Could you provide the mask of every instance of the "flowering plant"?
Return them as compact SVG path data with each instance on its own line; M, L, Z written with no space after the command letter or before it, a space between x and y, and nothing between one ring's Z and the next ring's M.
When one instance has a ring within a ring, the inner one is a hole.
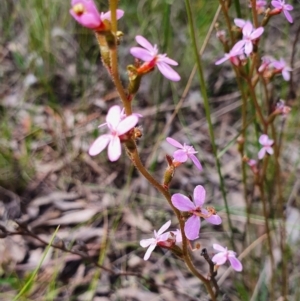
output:
M138 45L131 48L129 52L133 57L134 63L127 66L128 86L124 87L119 75L117 50L121 42L120 37L124 34L117 31L117 20L123 16L124 12L117 9L117 0L110 0L110 11L106 13L99 13L94 2L90 0L72 0L70 13L77 22L95 32L99 44L102 60L116 88L124 109L117 105L112 106L108 111L105 123L99 126L108 130L106 134L100 136L90 145L89 152L91 156L99 155L107 146L109 160L115 162L120 158L123 144L130 161L152 186L156 188L165 199L176 218L175 223L180 226L175 230L168 231L174 219L169 220L154 233L154 237L140 240L140 246L147 249L143 260L148 260L156 247L168 250L185 262L191 273L204 284L212 300L216 301L220 289L216 280L218 268L228 260L235 271L242 272L243 266L235 252L214 242L211 247L219 252L211 257L202 251L203 256L208 263L210 270L209 276L204 275L196 266L192 259L191 252L199 250L201 244L191 242L202 238L200 233L202 220L214 225L220 225L223 219L212 206L204 207L206 189L201 185L195 186L192 197L179 193L170 193L170 185L178 168L190 159L199 173L205 171L197 156L198 152L194 147L186 143L182 144L173 138L167 136L166 141L177 149L172 156L166 155L166 168L162 184L152 176L140 159L138 143L142 136L142 130L136 126L139 120L140 114L132 112L132 105L136 94L139 90L142 78L157 68L166 79L175 82L181 81L181 76L170 66L178 66L178 62L160 53L156 44L151 44L143 35L136 35L135 40ZM240 130L240 137L236 139L241 159L243 183L245 187L246 210L248 215L247 226L250 226L251 203L248 197L246 163L253 173L254 183L257 187L261 196L265 229L268 243L268 251L274 272L275 264L272 246L272 240L268 217L265 189L268 185L267 170L270 159L267 155L274 156L276 173L280 176L278 139L276 135L274 120L277 115L288 115L289 109L282 101L272 110L267 84L280 72L286 81L291 79L292 68L287 65L283 59L277 61L268 55L261 56L261 42L264 36L266 27L270 19L283 12L289 22L293 22L290 11L294 8L283 0L275 0L271 2L274 9L267 8L267 1L249 1L252 14L252 21L239 18L231 19L226 1L220 1L221 8L227 22L228 40L225 29L217 29L217 35L224 48L225 56L216 61L214 65L220 65L228 60L231 62L240 92L239 96L242 101L242 126ZM236 248L234 227L231 220L231 214L222 173L220 159L221 155L217 150L201 60L198 54L196 40L192 33L192 38L200 81L201 89L211 142L212 153L215 159L224 206L230 241L233 249ZM253 120L256 140L263 147L254 151L260 161L247 158L248 119ZM263 85L266 96L265 104L257 95L258 85ZM189 5L187 5L190 27L194 33ZM237 16L241 14L237 4ZM271 140L267 134L273 135ZM281 194L280 182L278 190ZM216 240L215 234L211 240Z

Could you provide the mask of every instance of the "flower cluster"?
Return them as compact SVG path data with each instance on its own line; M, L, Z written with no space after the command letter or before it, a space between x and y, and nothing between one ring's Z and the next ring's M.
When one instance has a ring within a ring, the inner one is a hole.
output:
M148 248L144 256L144 260L146 261L150 258L151 254L158 245L163 248L170 249L176 244L181 243L182 239L180 230L164 232L171 226L171 221L167 221L158 231L154 230L154 238L144 239L139 242L142 248ZM243 267L240 261L236 257L236 252L229 250L225 247L225 248L218 244L213 244L214 249L219 252L212 257L212 261L214 262L217 267L224 264L228 259L233 269L239 272L243 270Z
M242 40L238 41L232 48L229 52L224 55L224 57L216 61L215 64L218 65L226 61L226 60L230 60L233 65L239 66L245 58L243 55L244 54L248 57L250 56L254 49L253 45L257 44L260 38L264 31L263 27L254 28L252 24L249 20L244 20L239 18L235 18L234 21L235 25L241 30L243 35ZM274 0L270 2L274 8L273 10L269 12L270 16L274 15L279 14L283 12L288 22L292 23L293 19L289 12L289 11L293 10L293 6L285 3L285 0ZM289 73L292 69L286 65L283 59L279 59L281 60L272 62L272 66L275 70L275 74L281 72L285 80L291 79ZM263 13L266 9L267 1L263 0L256 0L256 9L258 14ZM252 2L251 0L248 7L252 7ZM222 36L226 36L224 32Z
M230 45L225 31L217 28L217 37L222 43L227 53L215 62L216 66L230 60L237 74L246 81L250 88L245 89L244 93L247 98L253 95L249 91L255 93L258 83L268 84L275 75L281 74L285 81L290 81L292 69L283 57L277 60L267 55L260 57L258 47L266 26L270 18L283 13L288 22L293 23L291 12L294 8L284 0L272 0L270 6L266 0L249 1L249 2L249 6L253 12L254 22L238 18L234 18L234 25L230 34ZM158 246L174 251L180 249L179 244L183 241L185 245L193 246L191 242L199 238L202 220L214 225L220 225L223 221L212 206L204 206L206 194L205 188L201 185L197 185L193 192L193 197L178 193L166 196L172 208L180 218L180 229L168 231L171 225L171 221L166 222L158 231L154 231L154 238L140 240L140 245L147 249L143 260L148 260L154 249ZM150 43L144 36L138 35L134 38L138 45L130 48L131 59L136 63L128 66L129 84L122 97L126 108L127 102L131 101L138 90L141 78L156 69L169 80L176 82L182 78L172 67L179 64L165 53L159 53L158 45ZM115 105L110 108L106 117L106 122L100 125L101 128L106 127L108 131L96 139L89 148L89 154L94 157L108 147L108 159L113 162L120 158L122 150L121 146L124 141L129 153L136 138L141 137L141 132L136 127L141 114L134 114L127 116L119 106ZM111 31L111 12L99 12L93 0L72 0L70 13L78 23L96 32L101 51L101 38L107 42L106 49L110 61L112 51L118 43L118 35ZM260 99L254 104L262 123L264 132L258 140L261 147L257 154L258 160L243 158L256 176L260 174L260 165L259 160L274 154L273 146L277 138L270 139L266 133L270 132L269 126L277 115L287 116L291 108L285 105L284 101L280 100L268 116L264 117L266 110L260 110ZM180 142L168 136L166 141L176 148L172 157L167 154L168 167L161 187L169 194L169 184L173 178L176 168L189 160L202 172L203 167L196 155L198 153L193 146ZM234 270L239 271L243 269L241 262L236 257L236 253L218 244L213 244L213 248L219 252L211 258L217 268L228 260ZM116 18L120 19L124 15L124 11L116 10ZM130 90L131 85L137 88ZM264 17L258 16L265 12ZM109 70L113 78L112 70Z

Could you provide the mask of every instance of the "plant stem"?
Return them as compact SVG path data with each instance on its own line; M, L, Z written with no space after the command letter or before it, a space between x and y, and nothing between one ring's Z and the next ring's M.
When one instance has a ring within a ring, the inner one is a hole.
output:
M281 271L282 279L281 293L284 301L287 301L288 285L287 281L288 277L287 265L286 246L286 226L285 219L286 219L284 211L284 202L282 190L282 185L281 172L279 160L280 151L279 148L280 147L276 138L276 130L273 121L271 124L272 136L274 143L273 147L274 151L275 163L275 177L277 186L278 200L277 211L282 222L279 226L280 232L280 244L282 259L282 267Z
M111 75L118 93L122 101L127 116L132 114L131 101L128 101L124 88L120 80L118 69L118 63L117 46L114 47L110 49L111 61ZM113 34L115 35L117 31L117 22L116 13L118 0L110 0L109 3L110 3L111 19L111 26ZM115 45L117 44L115 40Z
M211 115L208 98L203 71L203 67L202 64L198 50L195 35L195 31L194 27L192 14L191 10L190 1L189 0L185 0L188 19L190 31L196 62L199 78L200 87L202 95L204 102L205 112L207 120L211 143L212 143L212 148L216 163L219 177L222 195L224 201L226 213L230 230L230 235L229 235L232 248L235 249L235 246L233 236L233 228L230 216L229 205L228 205L223 176L221 170L221 166L220 161L218 157L214 134L213 127L211 119Z
M231 47L234 43L234 37L233 33L231 29L231 21L228 14L228 9L225 5L225 2L223 0L219 0L220 6L221 4L222 11L224 15L227 26L230 36L231 42ZM239 0L237 0L238 3Z
M267 237L267 240L269 252L271 263L271 269L272 273L271 280L271 287L270 291L271 295L271 300L274 300L274 294L275 274L275 263L272 244L271 235L269 224L269 215L267 207L267 201L265 196L264 187L264 182L266 179L266 172L269 160L268 156L264 158L263 162L263 166L260 179L258 185L262 201L263 207L263 212L264 218Z
M234 0L235 9L237 14L237 17L240 18L242 17L240 5L240 0Z
M174 206L171 201L171 196L168 190L167 190L155 179L151 175L145 168L140 159L137 149L129 152L131 160L139 172L147 179L149 183L159 191L165 198L174 212L179 222L182 236L182 241L183 259L186 265L193 275L203 282L208 292L212 299L212 300L216 301L215 295L213 291L212 287L210 283L210 280L197 271L191 259L190 255L188 251L188 242L184 232L184 220L182 219L180 211L176 208Z
M267 123L264 118L262 113L261 108L258 103L254 88L252 84L251 79L247 77L246 79L248 83L250 93L251 97L252 100L256 110L256 114L257 113L259 117L264 130L264 133L267 134Z
M259 27L258 26L257 10L256 9L256 0L249 0L251 1L252 11L253 23L255 28Z

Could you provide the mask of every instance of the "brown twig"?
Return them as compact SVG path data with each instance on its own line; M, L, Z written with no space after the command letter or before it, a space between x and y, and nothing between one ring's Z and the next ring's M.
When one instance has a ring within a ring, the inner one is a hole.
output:
M209 276L210 280L213 284L215 288L215 296L217 297L219 293L219 287L215 277L217 276L217 270L215 270L215 265L209 256L206 248L203 248L200 255L203 256L205 260L206 260L209 265L209 271L210 269Z

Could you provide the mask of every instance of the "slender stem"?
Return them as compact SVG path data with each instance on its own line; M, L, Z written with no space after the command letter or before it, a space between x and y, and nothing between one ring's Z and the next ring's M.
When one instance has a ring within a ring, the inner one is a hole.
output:
M276 131L273 121L271 125L272 133L272 137L274 141L273 150L274 148L275 166L275 177L277 186L278 198L278 202L277 211L281 218L282 222L279 227L280 227L280 244L282 259L282 267L281 271L282 279L281 294L282 292L283 300L285 301L287 300L288 286L287 280L288 278L287 264L286 247L286 228L285 219L286 219L284 211L284 202L282 189L281 168L280 170L279 155L280 155L278 142L276 139Z
M243 187L244 197L246 203L247 217L246 227L244 233L245 234L246 234L246 230L250 230L250 224L251 206L251 202L247 194L247 178L246 163L243 159L243 158L245 154L246 132L247 126L247 99L245 94L243 85L241 82L239 74L237 68L234 68L236 75L238 86L242 96L242 129L241 133L242 138L240 154L241 154L242 176Z
M183 255L186 256L188 252L188 244L187 239L184 232L184 222L181 217L180 211L175 207L174 206L171 201L171 196L168 190L167 190L155 179L152 176L146 169L140 159L137 149L135 148L136 149L130 152L130 157L134 165L141 174L146 178L148 182L160 192L165 198L176 215L177 218L179 222L182 236L182 243Z
M256 4L256 0L249 0L251 1L252 11L253 23L256 29L258 26L258 20L257 15Z
M247 80L249 87L249 89L252 101L253 101L256 111L261 121L261 123L264 129L264 133L267 134L267 122L265 120L261 111L261 108L258 103L254 88L252 84L251 79L247 78L245 79Z
M271 295L271 300L274 300L274 294L275 274L275 262L274 258L272 245L271 234L269 224L269 215L267 207L267 201L265 196L264 187L264 182L266 179L266 173L269 160L269 156L266 156L263 161L263 166L260 179L258 185L262 201L263 207L263 212L264 218L267 237L267 240L269 252L271 263L271 269L272 273L271 282L271 287L270 291Z
M191 260L186 260L185 262L190 271L192 272L194 276L195 276L203 282L210 296L212 301L217 301L215 294L210 283L210 281L197 271L195 267L192 263Z
M111 75L118 93L123 103L123 105L125 109L126 115L130 115L132 114L131 101L128 101L124 88L120 80L118 69L118 62L117 47L113 47L110 51L111 59ZM113 34L115 35L117 31L117 22L116 13L118 0L110 0L111 22L111 26ZM115 40L115 45L117 44Z
M248 200L247 193L247 180L246 164L243 159L245 146L246 136L246 131L247 125L246 127L247 111L247 96L244 90L244 86L242 82L239 68L233 65L234 70L237 83L240 91L241 91L242 101L242 132L241 130L242 138L242 142L240 152L241 156L242 174L242 178L244 193L244 197L246 202L247 210L247 220L245 229L249 229L250 224L251 204L250 200ZM228 15L228 12L222 0L220 0L220 5L226 20L228 32L232 33L230 19ZM240 19L241 13L240 7L239 0L234 1L237 14ZM233 36L231 33L232 42L233 44Z
M235 9L237 14L237 17L240 18L242 17L240 5L240 0L234 0Z
M205 112L208 124L210 139L212 144L212 148L216 163L219 177L222 195L224 201L226 213L230 230L230 239L233 250L235 247L233 236L233 228L230 216L230 212L226 194L224 181L223 176L221 170L221 166L220 161L217 154L217 150L211 118L211 114L210 110L209 103L205 81L203 72L203 68L200 57L199 52L197 47L196 38L191 8L189 0L185 0L191 35L193 46L196 62L198 72L201 91L204 102Z
M220 6L221 4L222 11L224 15L228 30L229 30L230 37L231 41L231 45L235 44L234 43L234 37L233 33L231 29L231 22L230 18L228 14L228 8L226 6L224 1L223 0L219 0ZM240 0L236 0L238 1Z
M131 160L139 172L147 179L149 183L153 185L165 198L174 212L179 222L182 236L182 241L183 259L185 263L194 276L195 276L204 283L205 286L212 299L216 301L214 293L210 282L207 278L197 271L192 261L188 251L188 242L184 232L184 222L182 218L179 209L175 208L171 201L171 196L168 190L167 190L155 179L151 175L146 169L142 163L139 156L137 149L135 148L134 150L129 152Z

